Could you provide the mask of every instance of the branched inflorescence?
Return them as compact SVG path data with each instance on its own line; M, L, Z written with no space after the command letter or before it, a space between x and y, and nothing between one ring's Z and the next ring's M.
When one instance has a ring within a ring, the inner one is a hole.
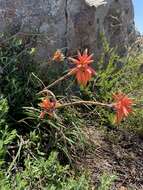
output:
M42 119L44 118L46 114L50 116L54 116L54 114L55 110L69 106L74 106L83 104L86 105L92 105L105 107L112 108L115 110L115 123L118 124L122 121L123 118L128 117L129 114L133 112L133 100L130 98L125 94L121 92L118 92L113 95L113 98L114 102L109 104L107 103L103 103L95 101L79 101L67 103L62 104L57 101L54 94L51 91L47 90L50 88L56 85L60 82L64 80L67 80L67 78L73 75L75 76L78 84L84 87L89 83L92 77L92 76L96 75L96 73L94 69L89 65L94 62L93 58L93 54L89 55L88 54L88 50L86 49L82 54L79 50L76 58L71 57L67 57L69 61L74 64L73 68L69 70L67 74L61 77L48 86L44 88L45 89L39 93L41 93L47 91L48 93L51 92L50 94L52 94L52 98L48 98L50 97L48 95L42 99L42 101L39 105L41 109L40 118ZM61 50L57 50L54 55L52 59L53 61L60 62L64 61L65 57Z

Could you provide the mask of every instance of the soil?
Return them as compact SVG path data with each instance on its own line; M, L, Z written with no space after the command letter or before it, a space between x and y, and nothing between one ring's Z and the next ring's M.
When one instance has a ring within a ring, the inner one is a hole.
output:
M78 162L79 167L86 169L90 172L93 186L93 190L97 189L100 183L99 180L103 173L107 173L109 176L115 174L117 178L111 188L111 190L143 190L143 139L136 135L121 129L111 130L109 132L106 130L100 129L93 127L87 127L86 130L87 137L92 145L94 145L94 151L87 152L85 156L81 158Z

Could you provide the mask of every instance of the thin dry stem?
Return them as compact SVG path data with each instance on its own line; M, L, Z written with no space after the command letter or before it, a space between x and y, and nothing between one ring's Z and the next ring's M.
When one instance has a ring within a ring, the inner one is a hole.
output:
M53 92L49 90L45 87L46 88L38 93L37 94L37 95L46 94L47 97L51 96L53 99L53 100L57 101L56 98L56 97Z
M74 69L71 70L71 71L66 74L55 81L46 87L45 86L44 90L43 90L38 93L41 93L45 90L50 88L54 86L60 82L64 80L70 76L74 71Z
M108 104L94 101L76 101L78 102L73 102L62 104L57 105L56 108L58 109L70 106L83 105L81 104L85 105L83 104L88 105L93 105L107 107L112 108L113 106L113 104Z
M11 163L7 171L7 174L9 174L16 162L16 161L20 155L21 150L22 148L22 144L23 146L24 142L22 138L23 137L21 137L18 151L15 157Z

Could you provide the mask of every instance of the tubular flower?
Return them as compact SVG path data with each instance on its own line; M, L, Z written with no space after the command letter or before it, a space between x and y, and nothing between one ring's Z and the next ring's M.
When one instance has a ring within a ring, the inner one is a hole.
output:
M93 58L92 60L93 54L89 55L88 54L88 50L86 49L83 53L82 55L78 50L78 52L77 59L69 57L69 61L70 60L76 65L75 68L72 69L71 73L75 75L76 75L77 82L81 85L86 86L88 81L90 81L91 77L95 74L95 71L88 65L94 62Z
M52 116L56 105L56 101L54 100L55 101L51 101L47 98L43 99L41 103L38 105L40 106L42 110L39 117L42 119L45 117L46 113L51 116Z
M133 102L133 100L131 99L126 95L122 93L118 93L114 95L113 96L113 97L115 101L115 103L113 105L116 111L116 114L115 121L118 125L124 117L128 117L129 114L133 112L132 108Z
M65 57L64 58L64 54L60 51L62 50L57 50L54 54L52 60L55 61L59 62L63 61Z

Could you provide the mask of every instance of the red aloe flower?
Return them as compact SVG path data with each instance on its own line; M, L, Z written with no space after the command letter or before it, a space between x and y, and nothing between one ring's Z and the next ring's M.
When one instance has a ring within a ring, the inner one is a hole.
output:
M71 60L75 65L76 63L76 67L72 69L72 74L75 74L76 76L77 82L81 85L86 86L88 81L90 81L91 77L95 74L95 71L88 65L94 62L93 58L92 60L93 54L89 55L88 56L88 51L87 49L83 52L82 56L81 54L78 50L78 54L77 59L73 58L70 57L69 60Z
M133 100L131 99L126 95L122 93L118 93L114 95L113 94L114 101L115 99L114 107L116 111L116 116L115 121L118 125L124 117L128 117L129 114L133 112L132 108L133 102Z
M45 117L46 113L51 116L52 116L56 105L56 101L51 101L47 98L43 99L42 101L39 105L42 109L42 110L40 114L40 118L43 119Z

